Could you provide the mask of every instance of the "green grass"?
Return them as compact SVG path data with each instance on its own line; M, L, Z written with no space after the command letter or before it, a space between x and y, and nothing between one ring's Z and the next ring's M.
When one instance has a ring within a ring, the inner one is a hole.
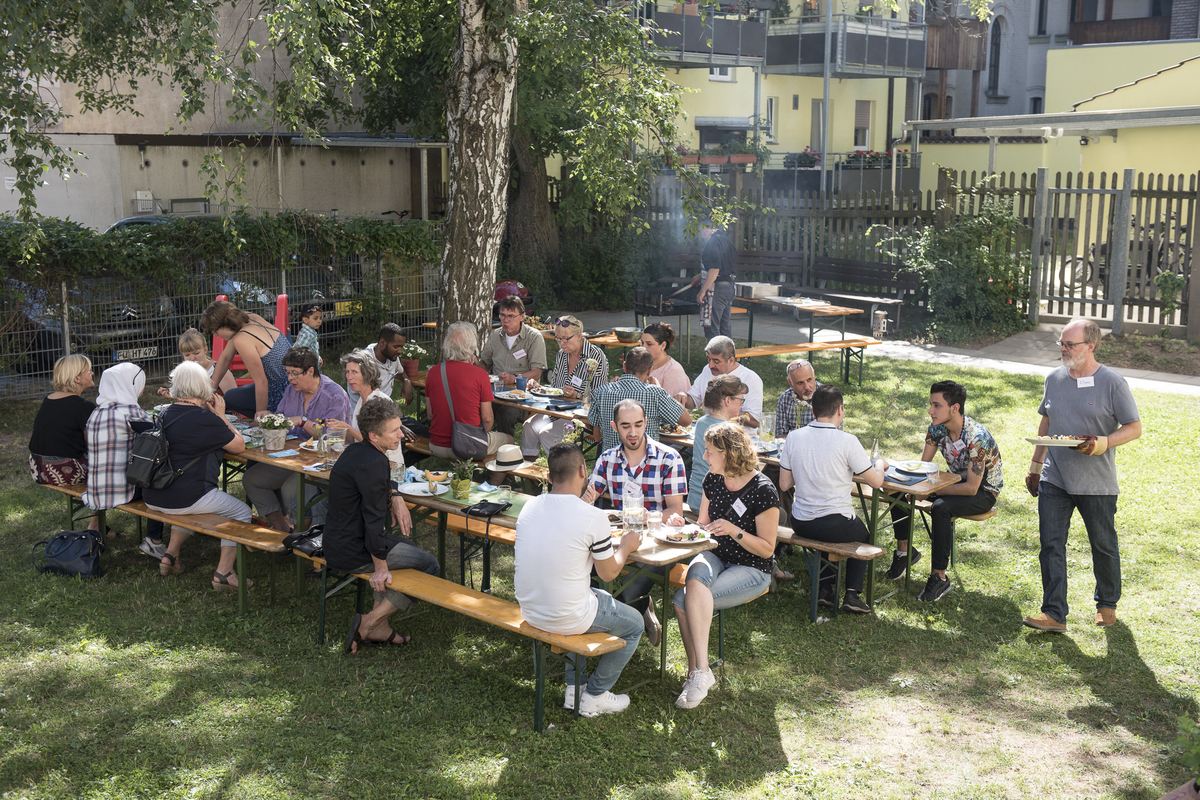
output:
M0 630L0 798L536 798L1155 798L1185 778L1173 741L1179 714L1197 715L1200 639L1200 521L1195 484L1197 399L1137 392L1146 434L1118 454L1123 489L1118 516L1125 572L1119 624L1105 632L1092 626L1090 554L1078 520L1070 541L1070 634L1058 638L1024 629L1019 620L1040 605L1036 509L1021 482L1032 449L1020 438L1036 429L1040 379L869 358L863 387L847 386L848 428L865 439L879 429L885 455L910 457L919 452L929 383L951 374L969 387L968 413L990 426L1005 455L1006 484L994 519L959 526L960 586L932 608L914 600L919 586L883 603L873 619L844 615L822 626L808 624L806 578L727 615L727 663L720 686L693 712L675 709L684 657L676 629L670 632L669 680L639 689L624 715L573 722L561 707L561 683L552 683L547 720L560 728L544 737L532 734L532 668L530 643L437 608L398 625L415 643L345 658L338 643L315 645L315 596L295 597L286 568L279 570L278 604L267 605L265 558L252 559L251 613L238 617L235 598L208 589L217 544L195 536L184 548L185 575L166 580L136 548L134 518L111 515L126 535L115 544L110 575L89 583L37 574L28 565L30 547L62 527L61 496L32 485L25 466L27 433L37 404L6 403L0 429L0 600L6 610ZM783 386L783 358L759 358L749 365L765 376L770 406ZM656 674L657 650L637 652L616 689ZM501 553L494 570L496 593L511 599L511 554ZM344 636L351 601L330 605L332 638ZM818 355L818 378L833 380L835 359ZM898 410L884 408L899 380ZM798 555L784 566L803 571Z

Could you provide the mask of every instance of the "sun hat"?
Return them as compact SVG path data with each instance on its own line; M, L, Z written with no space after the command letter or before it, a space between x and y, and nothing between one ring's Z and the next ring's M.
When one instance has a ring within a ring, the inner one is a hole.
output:
M494 460L487 462L486 469L493 471L510 471L523 465L525 462L523 455L519 446L512 444L501 445Z

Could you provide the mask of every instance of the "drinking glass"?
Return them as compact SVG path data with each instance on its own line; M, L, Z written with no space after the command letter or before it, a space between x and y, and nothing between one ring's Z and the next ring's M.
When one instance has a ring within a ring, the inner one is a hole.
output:
M662 511L647 511L645 517L646 529L651 532L660 530L663 522Z
M344 449L345 443L345 429L339 430L327 430L324 436L325 440L327 459L329 461L336 461Z
M763 414L759 429L759 438L765 443L770 443L774 439L776 423L776 414L773 413Z

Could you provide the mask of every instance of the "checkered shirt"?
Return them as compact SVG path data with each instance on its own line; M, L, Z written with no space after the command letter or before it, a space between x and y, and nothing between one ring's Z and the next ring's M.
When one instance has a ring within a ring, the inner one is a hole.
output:
M787 433L793 430L805 427L815 419L811 409L811 404L807 401L800 400L790 386L780 396L777 404L776 419L776 437L785 438ZM817 387L823 385L818 382Z
M318 336L317 330L303 323L294 343L295 347L304 346L310 348L320 359Z
M89 469L86 490L83 496L84 503L93 510L106 510L131 501L134 493L134 487L126 482L126 470L133 434L127 423L131 420L150 420L150 414L139 407L126 405L107 405L96 408L88 419L85 432L87 444Z
M597 389L608 384L608 363L607 358L603 350L590 342L585 342L579 360L574 371L568 374L569 355L561 350L556 354L555 365L550 380L550 385L557 388L565 388L569 385L577 391L580 391L587 372L586 360L593 359L598 362L597 368L591 379L591 390L593 395ZM579 378L579 383L574 382L572 378Z
M625 457L624 448L620 446L604 451L597 460L589 482L601 494L607 487L614 509L621 510L623 489L626 480L639 480L645 501L645 509L663 511L663 501L667 496L678 495L686 497L688 490L684 461L676 451L653 440L647 439L647 455L639 466L631 468Z
M651 439L658 439L660 426L664 424L675 424L684 412L684 407L676 400L670 397L661 387L643 383L636 376L625 374L618 381L606 384L594 392L588 420L600 429L603 437L603 448L607 450L620 445L620 435L612 429L613 412L617 404L624 399L632 399L638 401L646 412L647 422L647 433Z

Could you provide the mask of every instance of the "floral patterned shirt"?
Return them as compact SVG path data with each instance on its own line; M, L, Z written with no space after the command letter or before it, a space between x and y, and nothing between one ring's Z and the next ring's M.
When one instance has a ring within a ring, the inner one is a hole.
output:
M953 442L946 425L932 425L927 429L926 444L935 446L942 454L951 472L966 478L968 471L983 471L981 486L995 497L1003 487L1002 464L1000 451L994 438L986 428L968 416L964 416L962 436Z

